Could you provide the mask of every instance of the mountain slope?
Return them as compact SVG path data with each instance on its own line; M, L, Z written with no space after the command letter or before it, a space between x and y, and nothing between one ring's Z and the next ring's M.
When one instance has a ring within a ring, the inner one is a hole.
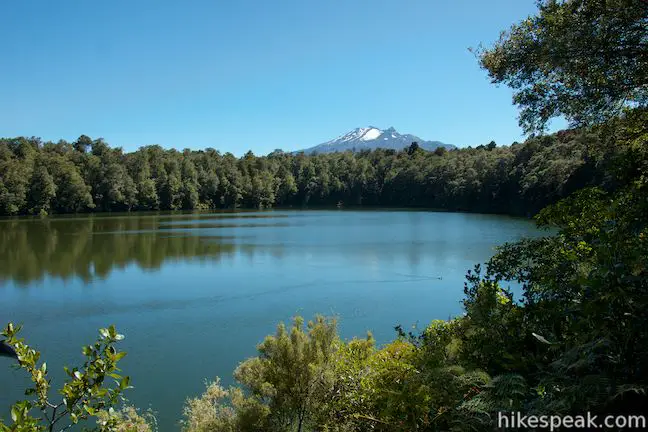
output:
M399 134L393 127L383 130L372 126L362 128L358 128L327 142L301 151L308 154L313 153L326 153L341 152L349 150L354 151L371 150L379 148L388 149L401 150L410 146L412 142L417 142L421 148L428 150L434 150L439 147L444 147L448 149L456 148L455 146L437 141L426 141L416 136L408 134Z

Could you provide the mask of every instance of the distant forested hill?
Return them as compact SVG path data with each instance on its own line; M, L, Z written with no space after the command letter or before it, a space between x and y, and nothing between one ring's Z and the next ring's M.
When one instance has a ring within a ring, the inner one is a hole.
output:
M530 215L574 190L588 184L599 184L604 181L605 171L597 154L598 138L585 130L570 130L500 147L494 144L448 151L444 147L430 153L414 146L405 150L381 149L370 151L307 155L276 151L266 156L256 156L249 152L240 158L210 148L199 151L165 150L158 146L147 146L126 154L119 148L112 148L102 140L82 136L74 142L42 142L37 138L0 139L0 215L103 211L199 209L208 208L266 208L280 206L316 206L320 205L422 207L452 210Z

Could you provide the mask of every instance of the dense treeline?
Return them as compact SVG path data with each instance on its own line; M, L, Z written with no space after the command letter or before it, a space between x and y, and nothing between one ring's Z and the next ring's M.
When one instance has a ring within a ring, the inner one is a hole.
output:
M241 158L209 149L202 151L165 150L158 146L148 146L131 153L110 147L102 140L82 136L74 142L43 143L37 138L0 139L0 215L103 211L164 210L218 208L266 208L280 206L331 206L341 204L351 206L413 206L454 210L519 214L532 214L583 185L596 181L596 174L602 172L593 159L591 148L595 146L596 137L587 131L566 131L554 135L529 139L525 143L499 147L493 142L489 145L457 150L428 152L414 146L401 152L382 149L355 154L350 152L314 155L292 154L276 151L267 156L258 157L249 152Z

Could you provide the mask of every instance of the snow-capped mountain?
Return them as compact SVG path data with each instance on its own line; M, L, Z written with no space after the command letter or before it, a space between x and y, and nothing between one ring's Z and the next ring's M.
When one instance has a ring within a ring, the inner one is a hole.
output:
M412 142L417 142L421 148L428 150L433 150L439 147L444 147L448 149L455 148L455 146L437 141L426 141L416 136L408 134L400 134L392 127L384 130L371 126L368 127L358 128L337 138L322 144L303 150L304 153L325 153L340 152L349 150L356 151L377 149L378 148L400 150L410 146Z

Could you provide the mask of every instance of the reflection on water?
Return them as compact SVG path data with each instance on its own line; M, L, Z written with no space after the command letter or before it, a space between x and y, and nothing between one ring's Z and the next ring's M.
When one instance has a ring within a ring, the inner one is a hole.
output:
M202 258L217 261L221 256L231 254L236 250L235 236L212 234L194 235L182 231L198 228L270 227L279 225L247 222L252 219L265 219L271 216L263 214L235 215L229 214L209 215L205 214L167 215L157 215L114 217L92 217L1 220L0 228L0 281L10 280L25 286L46 276L68 279L77 276L87 283L96 278L105 278L116 268L124 268L132 263L143 269L159 269L165 261L176 259ZM214 223L215 219L222 220L241 219L247 221L239 223ZM248 244L238 247L244 252L249 252L252 246ZM199 224L203 221L212 223Z
M0 220L0 287L8 281L24 287L47 276L67 280L77 277L87 284L96 279L105 279L116 269L123 269L132 264L144 270L160 269L167 260L201 260L217 263L224 258L240 254L252 259L255 253L266 253L279 258L286 253L306 257L327 259L332 255L351 255L353 259L361 259L389 265L396 256L405 255L413 266L420 264L422 258L430 256L443 260L453 260L458 255L473 255L476 260L482 260L484 246L490 252L503 236L506 241L510 225L502 225L502 218L496 216L417 212L287 212L272 211L268 212L218 213L147 213L130 215L62 217L54 218L19 218ZM523 234L530 228L526 221L518 221ZM317 262L311 259L308 265L317 267Z
M42 351L55 384L63 375L61 366L79 362L79 348L95 339L96 329L113 323L127 336L122 346L129 353L122 365L136 387L128 396L136 406L157 410L161 432L176 430L184 399L203 391L203 380L221 376L226 385L232 382L231 374L238 362L254 354L255 346L280 321L299 313L310 318L314 313L337 314L342 337L361 336L370 329L379 343L394 338L393 325L421 325L460 313L465 271L488 258L497 244L538 233L530 221L496 216L408 211L332 211L284 211L175 214L159 213L0 220L0 325L10 320L24 325L24 337ZM24 377L0 361L0 417L8 418L8 406L23 395Z

